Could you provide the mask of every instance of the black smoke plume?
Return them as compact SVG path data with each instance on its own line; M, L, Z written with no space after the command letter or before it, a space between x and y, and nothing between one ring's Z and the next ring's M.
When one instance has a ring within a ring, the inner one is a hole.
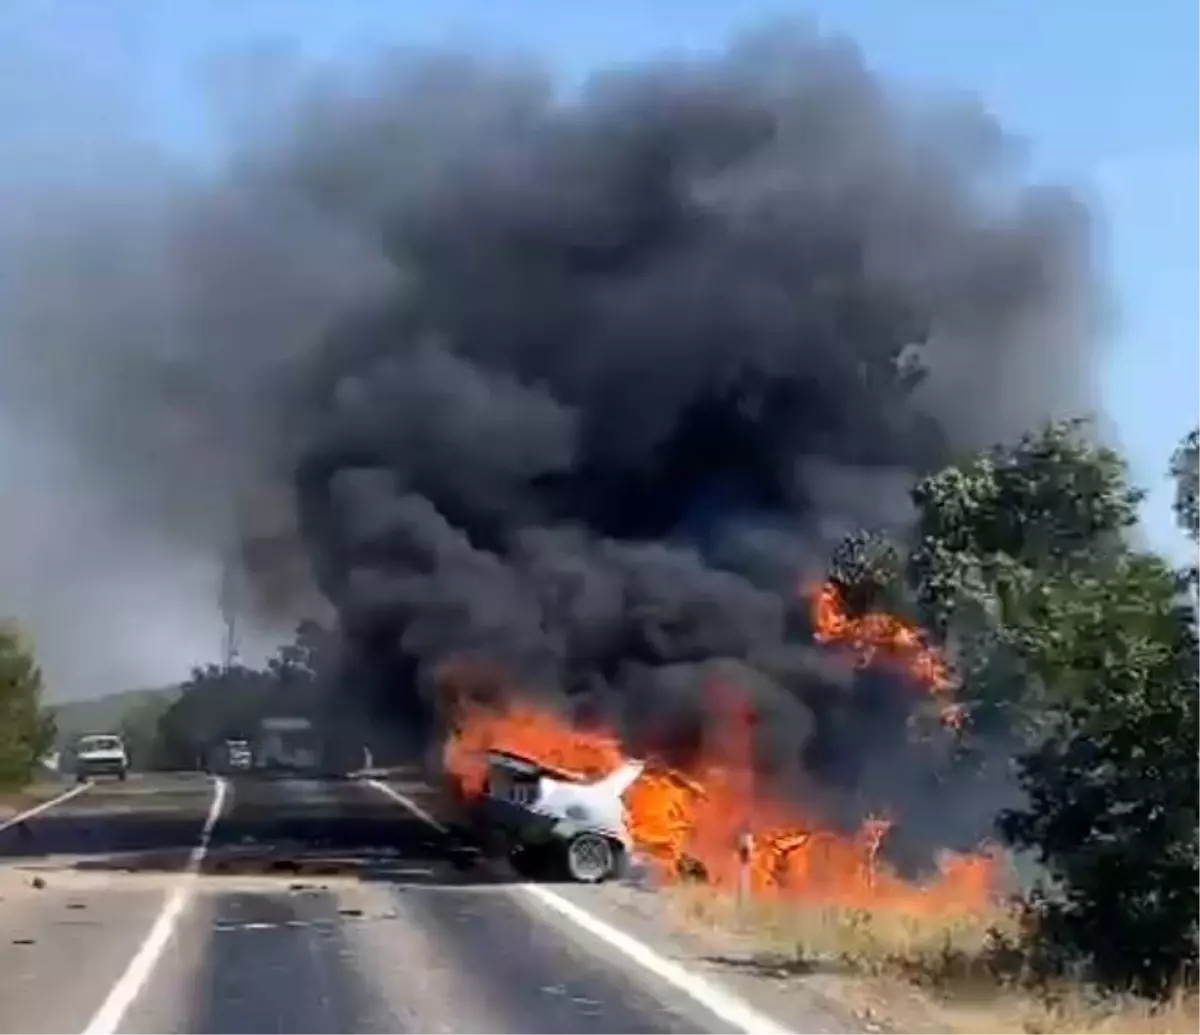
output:
M699 736L710 678L735 680L766 718L769 764L802 768L824 699L840 695L826 664L807 647L797 577L820 569L837 538L856 528L903 524L904 487L910 476L1085 396L1090 292L1084 218L1066 194L1023 186L1006 170L1003 135L975 110L921 107L890 95L850 48L796 32L745 39L716 60L663 63L597 77L578 96L562 97L527 75L464 62L410 62L369 95L334 92L284 164L318 204L374 230L396 273L389 296L333 334L311 393L298 486L304 534L314 549L322 587L390 695L417 712L435 710L437 665L464 657L502 665L528 688L614 715L636 742Z
M248 133L222 181L172 196L169 242L190 279L173 341L172 369L202 374L187 402L224 438L215 451L240 458L233 485L279 485L294 476L297 533L347 644L346 693L413 729L437 724L439 667L465 661L496 667L525 692L616 721L636 746L685 754L705 732L705 685L732 682L756 704L762 765L797 785L874 783L857 758L890 756L895 678L854 675L810 642L799 580L820 574L838 540L856 528L903 529L910 480L959 452L1092 402L1094 286L1086 214L1067 191L1025 182L1007 136L969 100L910 97L877 78L849 44L788 25L740 38L718 57L664 60L596 75L572 93L533 67L456 54L393 54L372 68L325 71ZM259 575L272 569L270 538L253 553ZM230 484L209 481L205 486L224 501Z

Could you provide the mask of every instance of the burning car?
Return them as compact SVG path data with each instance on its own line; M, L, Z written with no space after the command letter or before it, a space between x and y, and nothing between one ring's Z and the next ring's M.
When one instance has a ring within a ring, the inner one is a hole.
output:
M633 849L623 795L645 769L642 762L628 761L599 780L590 780L513 753L493 750L487 753L487 778L477 806L481 820L504 842L516 869L529 876L558 871L581 883L595 883L621 875Z

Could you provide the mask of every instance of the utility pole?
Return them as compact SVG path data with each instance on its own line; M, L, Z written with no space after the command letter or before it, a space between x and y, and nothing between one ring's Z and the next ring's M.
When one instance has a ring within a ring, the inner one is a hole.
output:
M1188 598L1192 604L1192 618L1196 629L1200 630L1200 568L1193 568L1188 574Z
M226 669L236 663L240 654L241 643L240 639L241 633L238 622L238 613L240 601L240 573L237 560L232 551L225 555L222 568L219 603L223 625L222 664Z

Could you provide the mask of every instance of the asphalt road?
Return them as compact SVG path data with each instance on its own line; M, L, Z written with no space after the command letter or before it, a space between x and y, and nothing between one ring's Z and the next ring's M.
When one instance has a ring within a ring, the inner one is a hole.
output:
M754 1028L732 1007L705 997L611 934L510 882L502 871L482 861L464 838L426 823L368 782L243 777L220 785L199 774L98 784L18 825L0 830L0 1032L716 1032ZM399 790L420 802L420 786L399 784Z

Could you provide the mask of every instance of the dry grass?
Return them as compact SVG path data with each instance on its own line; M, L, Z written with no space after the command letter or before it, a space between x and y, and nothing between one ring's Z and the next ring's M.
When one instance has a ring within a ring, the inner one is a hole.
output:
M1200 1003L1194 990L1180 993L1163 1005L1135 998L1102 997L1081 985L1037 986L1029 980L1016 949L1017 918L999 908L977 915L948 917L906 915L893 911L801 906L788 903L754 902L741 909L730 898L699 887L677 888L671 897L680 921L690 930L722 935L767 975L798 974L863 1015L896 1031L918 1032L1133 1033L1194 1033L1200 1031Z

